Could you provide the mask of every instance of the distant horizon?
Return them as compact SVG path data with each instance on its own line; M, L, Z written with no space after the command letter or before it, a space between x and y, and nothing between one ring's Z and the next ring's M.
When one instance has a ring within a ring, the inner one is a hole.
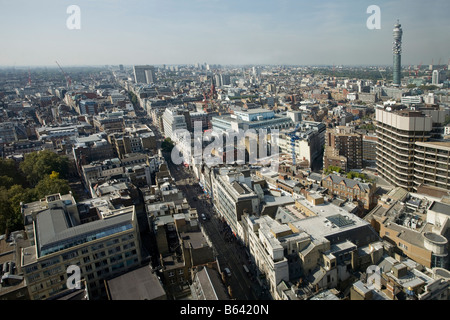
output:
M380 10L380 29L370 29L368 25L371 15L368 10L374 3L368 0L324 1L317 2L298 0L221 1L217 0L95 0L78 0L80 29L71 29L68 25L72 16L69 10L70 2L57 0L18 0L12 1L0 0L0 26L2 42L0 58L0 66L44 67L53 65L55 60L63 66L136 65L146 64L163 65L167 60L172 65L190 65L207 62L211 65L266 65L315 66L328 65L387 66L392 64L393 25L399 20L403 28L402 65L427 65L441 61L446 64L450 57L450 35L447 31L449 24L450 0L436 0L428 2L416 0L378 0L376 4Z
M251 66L268 67L327 67L331 68L333 67L337 68L356 67L368 67L366 68L375 67L392 67L392 64L377 64L379 65L371 64L373 65L367 64L368 65L360 64L348 65L342 64L338 65L324 64L304 65L288 64L222 64L216 63L214 64L209 64L210 66L231 67L253 67ZM180 64L174 63L154 64L146 63L148 64L91 64L69 65L65 65L61 67L67 68L88 67L118 67L122 65L125 67L131 67L139 65L148 65L157 67L170 66L177 66L188 67L195 66L197 63L186 63ZM20 69L37 68L42 68L59 69L58 65L52 66L54 65L0 65L0 69L7 68L16 68ZM402 64L402 68L404 67L408 67L409 65ZM429 64L423 64L422 67L429 66ZM439 66L445 66L448 64L442 64L442 62ZM438 63L433 65L438 67Z

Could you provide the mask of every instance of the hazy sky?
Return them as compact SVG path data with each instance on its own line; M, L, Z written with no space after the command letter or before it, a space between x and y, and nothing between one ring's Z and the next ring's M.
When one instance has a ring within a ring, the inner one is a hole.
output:
M404 30L402 64L428 64L441 62L446 64L450 57L450 0L395 0L307 0L127 0L0 0L0 65L30 66L35 65L55 65L55 59L63 65L146 64L190 64L206 62L210 64L290 64L365 65L392 64L392 30L394 24L398 18ZM69 5L78 5L81 11L81 30L69 30L65 22L69 17L66 11ZM369 5L378 5L381 10L381 30L369 30L365 24L370 15L366 12Z

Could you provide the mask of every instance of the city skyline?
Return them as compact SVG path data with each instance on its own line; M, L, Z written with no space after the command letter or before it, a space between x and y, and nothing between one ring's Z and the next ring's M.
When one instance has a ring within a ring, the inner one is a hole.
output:
M450 50L449 36L445 32L446 17L450 4L446 1L435 1L431 4L418 1L348 1L339 4L329 1L314 3L287 0L281 1L238 2L234 1L144 1L80 1L75 2L46 0L38 3L27 1L1 2L0 24L3 42L0 66L51 66L56 60L65 66L119 64L127 65L142 64L188 64L203 63L229 65L392 65L392 29L398 18L404 30L402 63L408 65L447 63ZM66 11L71 4L79 5L81 29L71 31L65 23L70 15ZM371 15L366 9L373 4L380 7L381 29L370 30L365 23Z

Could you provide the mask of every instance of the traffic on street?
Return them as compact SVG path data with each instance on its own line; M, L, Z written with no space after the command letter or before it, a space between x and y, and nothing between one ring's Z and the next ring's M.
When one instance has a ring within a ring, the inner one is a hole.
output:
M175 180L178 187L184 194L190 206L197 209L199 221L206 235L212 243L216 254L223 263L220 267L223 272L226 268L229 274L225 278L226 286L230 286L232 299L243 300L267 300L272 299L270 295L259 282L256 275L257 274L255 265L251 261L249 253L243 244L239 242L226 222L216 210L209 196L205 193L192 172L183 166L173 164L169 155L165 158L172 176Z

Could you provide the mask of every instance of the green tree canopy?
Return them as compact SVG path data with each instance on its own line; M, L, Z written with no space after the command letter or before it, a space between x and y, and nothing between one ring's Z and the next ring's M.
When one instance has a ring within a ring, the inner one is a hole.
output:
M7 231L5 230L11 230L12 221L14 220L14 212L11 206L9 201L8 190L4 187L0 187L0 233L3 234Z
M343 170L339 167L335 166L329 166L324 172L324 174L328 174L330 173L337 172L339 173Z
M55 153L48 150L43 151L30 153L25 156L24 161L20 164L20 168L27 179L28 182L33 186L37 185L38 182L43 179L54 171L60 174L61 178L67 177L68 173L69 164L67 156L61 156Z
M48 175L38 182L38 183L34 189L35 193L38 198L42 198L48 195L60 193L63 194L67 194L71 190L67 180L61 179L59 178L59 174L56 172L51 173L53 174Z
M24 178L21 173L18 169L13 159L0 159L0 186L4 186L4 187L8 188L15 184L21 184L24 182Z
M161 146L162 150L167 152L171 152L174 147L174 144L170 138L166 138L161 144Z

